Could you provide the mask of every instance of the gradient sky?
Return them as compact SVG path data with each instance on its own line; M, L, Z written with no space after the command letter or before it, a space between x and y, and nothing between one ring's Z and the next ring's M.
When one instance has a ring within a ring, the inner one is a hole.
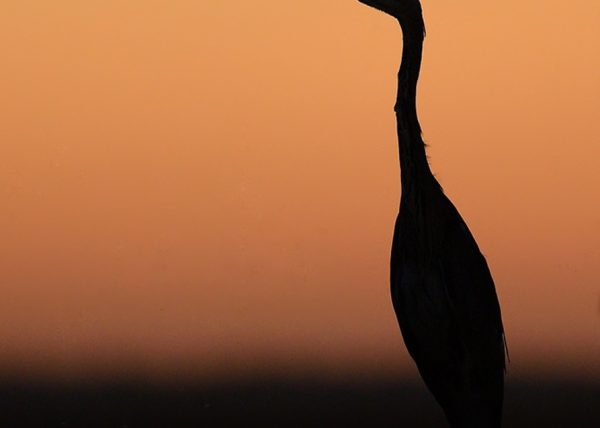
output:
M400 29L391 19L352 0L287 2L268 0L214 2L174 0L54 0L4 0L0 17L0 204L0 344L0 366L13 372L83 376L121 372L157 375L190 372L206 375L228 371L311 370L330 375L387 371L415 373L402 342L389 299L388 266L392 229L399 201L399 176L393 108L401 45ZM514 373L557 368L571 374L600 376L600 3L595 0L547 0L490 2L425 0L423 5L427 31L418 105L433 170L471 228L489 262L501 302Z

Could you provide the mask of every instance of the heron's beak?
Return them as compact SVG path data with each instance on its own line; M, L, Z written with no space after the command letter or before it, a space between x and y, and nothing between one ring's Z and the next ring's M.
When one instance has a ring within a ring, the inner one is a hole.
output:
M394 0L360 0L358 1L368 6L372 7L385 13L391 13L394 9Z
M359 2L371 7L373 7L379 9L379 8L377 5L377 0L358 0Z

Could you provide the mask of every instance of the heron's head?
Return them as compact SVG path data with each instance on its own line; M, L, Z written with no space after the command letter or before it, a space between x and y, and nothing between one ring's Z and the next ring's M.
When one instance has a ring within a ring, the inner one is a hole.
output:
M409 16L416 11L420 11L421 8L419 0L358 0L362 3L368 6L372 7L400 20L408 15Z

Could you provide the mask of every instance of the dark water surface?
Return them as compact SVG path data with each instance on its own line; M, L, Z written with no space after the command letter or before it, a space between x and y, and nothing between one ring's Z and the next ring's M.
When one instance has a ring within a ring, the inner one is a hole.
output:
M23 382L5 381L0 386L0 427L15 427L254 427L446 427L443 414L421 383L399 379L359 381L288 380L279 378L258 377L251 379L233 381L159 384L127 381L106 381L90 383ZM505 427L533 427L600 428L600 382L591 380L587 383L574 381L539 379L509 380L506 390Z

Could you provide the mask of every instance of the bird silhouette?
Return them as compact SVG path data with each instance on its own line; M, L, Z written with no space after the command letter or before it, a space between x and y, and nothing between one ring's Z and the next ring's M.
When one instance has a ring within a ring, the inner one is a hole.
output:
M400 157L401 179L400 209L395 225L392 245L390 274L392 302L406 347L428 388L442 408L451 428L496 428L501 426L504 386L506 344L500 308L493 280L486 261L466 224L433 175L429 167L416 109L416 89L420 70L425 29L420 0L359 0L397 19L403 34L402 60L398 77L398 89L395 107Z

